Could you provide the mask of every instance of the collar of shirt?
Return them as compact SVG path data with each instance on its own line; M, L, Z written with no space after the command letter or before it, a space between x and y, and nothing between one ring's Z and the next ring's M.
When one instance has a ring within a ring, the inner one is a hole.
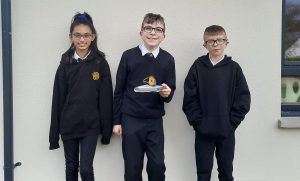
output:
M225 55L223 55L223 57L215 63L212 61L210 57L209 58L213 66L214 66L220 62L224 59Z
M148 51L144 44L140 44L142 45L139 45L139 49L141 50L142 56L143 56L148 53L152 53L155 59L157 57L159 53L159 49L161 49L159 47L152 52Z
M92 51L89 51L87 55L82 59L80 57L75 50L74 53L73 58L77 61L79 60L77 59L85 60L90 53Z

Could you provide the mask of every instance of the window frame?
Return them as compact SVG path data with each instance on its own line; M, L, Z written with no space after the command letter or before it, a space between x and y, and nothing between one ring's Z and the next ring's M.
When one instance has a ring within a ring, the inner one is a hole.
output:
M282 25L281 30L282 28L281 41L281 77L291 77L289 76L296 77L300 76L300 62L291 62L286 60L285 57L285 31L285 26L286 6L286 1L288 0L282 0ZM281 116L284 117L300 116L300 104L281 103Z

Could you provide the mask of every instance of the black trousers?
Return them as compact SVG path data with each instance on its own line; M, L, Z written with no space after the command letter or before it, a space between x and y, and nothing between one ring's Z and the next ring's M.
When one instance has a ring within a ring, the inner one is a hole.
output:
M215 138L207 137L196 131L195 134L195 143L196 161L198 181L210 181L213 165L214 154L215 152L218 166L218 177L220 181L233 181L234 179L232 175L233 169L234 150L235 146L235 136L233 131L228 137L224 138L225 137Z
M94 181L94 179L93 162L96 148L97 140L98 135L91 135L93 136L88 136L81 138L67 140L63 141L65 157L66 171L66 181L78 181L78 168L80 168L80 173L82 181ZM79 159L79 155L80 157L80 162Z
M122 148L125 167L125 176L124 174L125 181L142 181L142 173L143 167L144 155L146 152L147 158L147 166L146 170L148 174L148 181L165 181L165 169L166 171L164 160L164 138L163 125L162 118L154 119L141 119L133 117L127 115L123 115L122 118Z

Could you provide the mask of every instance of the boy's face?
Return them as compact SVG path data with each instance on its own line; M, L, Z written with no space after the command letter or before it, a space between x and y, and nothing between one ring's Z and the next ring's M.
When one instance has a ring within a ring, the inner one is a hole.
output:
M222 32L214 35L207 35L209 34L204 35L204 42L203 46L207 49L210 55L211 56L215 57L219 57L224 55L224 51L227 46L228 42L225 33Z
M150 51L152 51L159 47L160 43L164 40L165 36L164 29L164 25L160 22L155 22L151 24L144 23L143 26L142 31L141 29L140 35L143 41L146 48Z

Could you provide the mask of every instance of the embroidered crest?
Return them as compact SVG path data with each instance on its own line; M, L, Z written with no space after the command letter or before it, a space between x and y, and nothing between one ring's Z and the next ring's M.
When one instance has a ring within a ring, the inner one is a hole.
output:
M93 80L99 80L100 76L99 72L93 72L92 75Z

